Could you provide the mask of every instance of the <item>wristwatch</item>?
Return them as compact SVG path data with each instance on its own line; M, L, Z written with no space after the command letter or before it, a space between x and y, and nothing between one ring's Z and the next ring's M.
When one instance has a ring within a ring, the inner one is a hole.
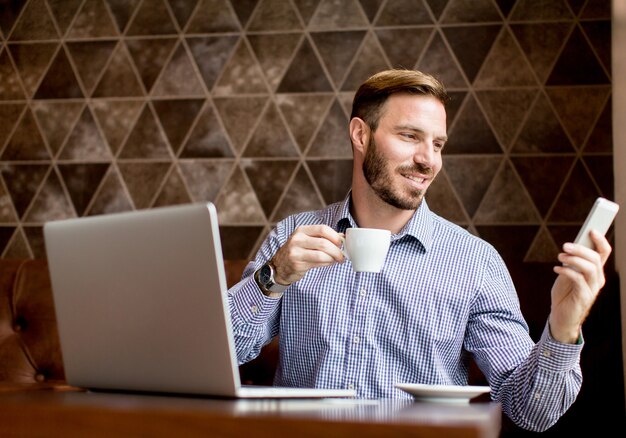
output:
M261 290L264 295L274 298L280 298L283 294L284 290L289 286L277 283L274 278L275 272L275 268L272 262L268 261L255 272L254 277Z

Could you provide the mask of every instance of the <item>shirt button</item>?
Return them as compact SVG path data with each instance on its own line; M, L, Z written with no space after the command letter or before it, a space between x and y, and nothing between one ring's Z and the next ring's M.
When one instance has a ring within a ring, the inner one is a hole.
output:
M253 314L257 314L259 311L259 309L257 305L252 305L250 308L250 309Z
M543 349L542 355L547 358L551 356L551 354L550 350L545 349L544 351Z
M540 392L536 392L534 396L535 399L538 400L541 398L541 394Z
M353 338L353 342L355 343L359 343L360 341L360 340L359 336L354 336Z
M360 296L364 297L365 295L366 297L366 293L367 293L365 289L361 289L360 292Z
M352 383L348 384L347 387L348 389L353 390L355 389L355 385Z

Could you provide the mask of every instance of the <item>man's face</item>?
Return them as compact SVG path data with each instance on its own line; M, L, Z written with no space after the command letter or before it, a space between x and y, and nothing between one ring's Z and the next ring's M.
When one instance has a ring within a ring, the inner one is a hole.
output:
M363 170L365 178L376 194L384 201L390 205L400 209L413 210L418 207L426 191L442 167L442 149L447 139L446 128L446 115L444 105L432 96L396 94L389 97L383 108L377 129L372 134L364 157Z

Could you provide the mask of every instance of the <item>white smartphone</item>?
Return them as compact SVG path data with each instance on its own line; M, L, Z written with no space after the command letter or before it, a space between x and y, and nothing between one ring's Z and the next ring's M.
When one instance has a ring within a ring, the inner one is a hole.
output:
M619 205L616 203L601 197L599 197L594 203L574 242L580 244L592 249L596 249L590 238L589 233L592 229L604 235L610 227L619 209Z

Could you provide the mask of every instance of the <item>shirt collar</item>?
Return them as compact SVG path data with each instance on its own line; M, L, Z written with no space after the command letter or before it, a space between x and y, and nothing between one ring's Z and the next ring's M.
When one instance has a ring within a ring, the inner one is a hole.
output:
M414 238L420 242L426 251L430 249L432 244L434 225L434 215L429 208L425 198L424 197L417 210L411 218L400 231L399 233L392 235L392 241L401 239L407 236ZM337 232L344 233L347 228L358 226L350 213L351 191L350 190L343 201L339 203L333 218L333 223Z

